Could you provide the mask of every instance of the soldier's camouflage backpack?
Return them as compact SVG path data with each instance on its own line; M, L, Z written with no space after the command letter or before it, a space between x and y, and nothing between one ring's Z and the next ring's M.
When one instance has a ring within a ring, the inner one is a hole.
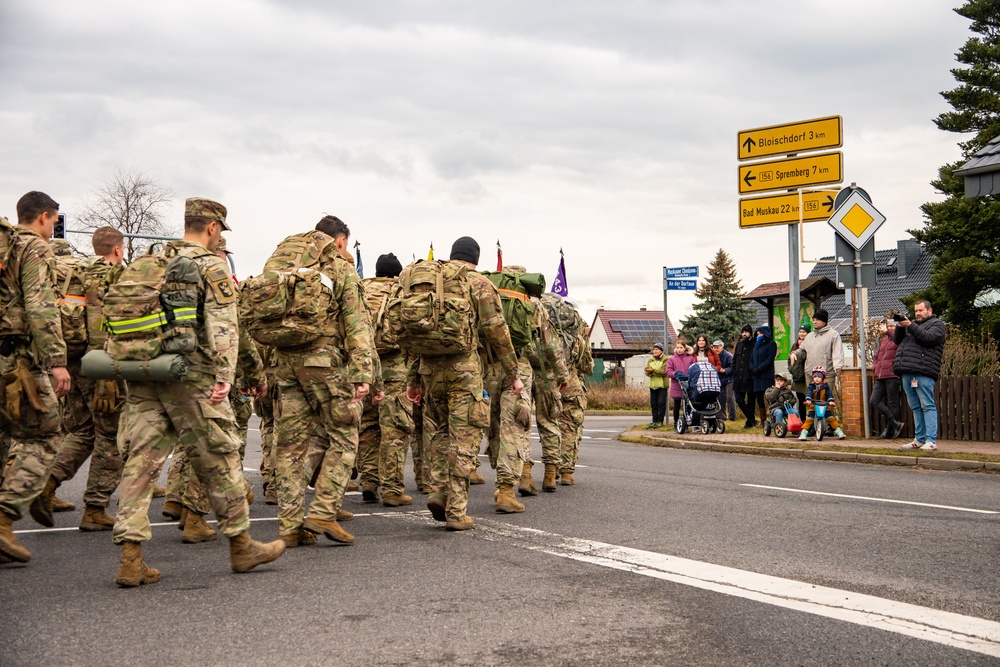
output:
M76 359L83 355L88 348L87 303L84 281L85 273L91 261L74 256L68 251L55 253L55 267L57 302L60 315L63 337L67 347L67 355L69 359Z
M582 347L583 342L579 334L581 319L574 306L558 295L551 293L544 293L540 299L545 307L551 322L558 332L563 349L567 357L568 366L577 367L582 356Z
M368 278L361 281L364 301L372 320L376 351L382 355L396 351L400 349L396 330L389 326L389 320L395 313L390 313L389 306L392 300L398 297L400 290L398 281L394 278L383 278Z
M111 265L96 261L89 264L83 278L84 290L87 306L86 310L88 350L103 349L108 337L108 332L104 323L103 306L106 295L111 286L116 282L124 270L124 266L119 264Z
M404 268L399 277L400 292L398 297L389 302L389 325L398 340L400 348L411 354L428 357L451 356L475 351L478 341L476 330L477 315L473 303L468 273L471 269L459 263L439 260L420 260Z
M198 349L197 329L201 306L201 278L198 266L193 257L178 255L176 249L169 245L158 253L144 255L132 262L122 273L118 281L109 287L104 299L103 316L109 335L104 350L116 361L149 361L163 354L188 354ZM205 248L203 256L213 254Z
M533 330L532 324L535 307L517 275L505 271L497 272L482 271L483 273L497 289L500 295L503 316L510 332L511 339L514 349L519 352L532 342Z
M320 271L320 260L324 246L332 242L329 236L317 230L285 238L266 262L262 273L244 281L240 297L239 308L240 322L256 342L278 348L296 348L315 341L325 333L325 316L332 299L332 282Z

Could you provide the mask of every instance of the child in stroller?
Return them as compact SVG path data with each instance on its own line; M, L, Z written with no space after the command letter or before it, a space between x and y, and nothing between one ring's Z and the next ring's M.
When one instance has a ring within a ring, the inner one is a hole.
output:
M689 428L700 427L702 433L725 433L725 421L719 417L721 406L718 400L721 392L721 382L716 368L707 361L699 361L690 367L687 374L676 373L674 378L681 386L683 409L675 424L676 433L683 433Z

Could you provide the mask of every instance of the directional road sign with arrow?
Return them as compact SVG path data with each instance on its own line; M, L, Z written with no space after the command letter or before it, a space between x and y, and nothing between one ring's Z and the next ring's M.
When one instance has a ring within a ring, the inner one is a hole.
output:
M827 117L740 131L738 135L738 160L756 159L779 155L797 154L802 152L842 147L842 118L838 116Z
M800 222L800 199L798 193L793 193L741 199L739 225L742 228L784 224L794 224ZM834 192L803 190L801 197L802 205L801 222L826 221L834 211Z
M739 190L740 195L779 189L791 189L812 186L840 183L843 179L843 166L842 153L838 151L742 165L738 166Z

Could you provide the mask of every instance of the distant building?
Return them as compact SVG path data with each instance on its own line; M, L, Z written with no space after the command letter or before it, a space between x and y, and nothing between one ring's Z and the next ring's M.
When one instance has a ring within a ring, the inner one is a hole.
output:
M648 353L656 342L664 343L677 339L677 333L672 321L669 324L669 335L664 337L664 311L636 310L609 310L599 309L590 328L590 343L593 356L597 359L620 361L630 357Z

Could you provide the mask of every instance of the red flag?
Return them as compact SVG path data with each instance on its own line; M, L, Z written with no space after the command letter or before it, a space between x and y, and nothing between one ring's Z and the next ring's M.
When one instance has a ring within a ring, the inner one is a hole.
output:
M499 272L503 270L502 250L499 239L497 245L497 267L496 271Z

